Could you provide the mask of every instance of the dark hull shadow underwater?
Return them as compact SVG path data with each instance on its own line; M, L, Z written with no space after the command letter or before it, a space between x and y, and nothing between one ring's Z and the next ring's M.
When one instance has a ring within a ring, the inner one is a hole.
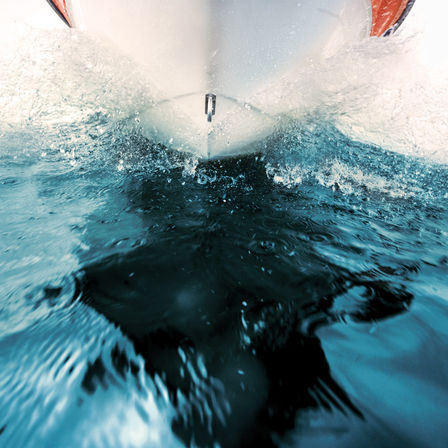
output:
M247 446L277 446L279 438L295 427L300 412L312 409L341 413L353 419L364 419L364 412L334 380L317 332L320 328L345 319L357 322L374 322L406 312L414 298L405 285L413 270L383 273L380 265L365 268L343 267L322 251L322 243L339 251L342 256L362 260L364 255L351 240L344 241L343 225L353 225L353 231L362 232L364 216L358 215L354 203L363 203L363 198L346 199L339 191L312 184L293 190L277 185L266 174L266 160L255 155L242 158L211 162L197 168L211 181L203 185L195 180L185 180L180 169L165 173L131 178L123 189L128 199L128 213L141 216L147 235L135 248L86 263L79 275L82 300L122 329L144 360L147 374L162 379L177 410L172 430L188 445L212 446L215 442L224 447ZM88 368L82 385L91 394L104 382L105 370L100 358ZM112 356L118 371L137 369L117 346ZM354 292L354 300L340 309L340 298ZM369 244L379 244L382 235L373 234ZM97 223L94 231L101 231L101 225Z

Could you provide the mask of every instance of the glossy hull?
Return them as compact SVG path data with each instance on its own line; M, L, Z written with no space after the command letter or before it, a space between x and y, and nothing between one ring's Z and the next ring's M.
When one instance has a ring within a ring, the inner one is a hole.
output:
M195 152L204 157L215 157L255 150L254 144L274 130L282 107L274 93L279 85L292 80L303 67L330 55L340 47L369 36L372 28L372 9L370 0L251 0L92 0L67 0L66 5L71 24L76 27L107 38L144 67L156 91L154 102L142 115L145 129L149 136L174 147ZM216 108L209 118L205 112L205 94L216 94Z

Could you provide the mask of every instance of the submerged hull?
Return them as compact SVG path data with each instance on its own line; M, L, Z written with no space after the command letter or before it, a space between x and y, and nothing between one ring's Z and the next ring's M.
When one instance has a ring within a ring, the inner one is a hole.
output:
M298 70L331 54L344 45L355 42L370 35L376 14L382 13L381 9L372 9L372 0L254 0L134 0L68 0L53 2L63 5L62 13L70 25L107 38L144 67L156 91L154 101L142 115L147 134L163 143L207 157L214 157L254 150L253 144L273 131L276 125L276 116L281 110L276 94L269 94L280 84L293 79Z

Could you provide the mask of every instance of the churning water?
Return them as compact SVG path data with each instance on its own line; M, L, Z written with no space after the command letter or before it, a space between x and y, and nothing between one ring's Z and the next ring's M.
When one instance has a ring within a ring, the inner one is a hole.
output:
M0 445L7 447L97 447L252 446L309 447L447 446L448 394L448 155L447 85L443 70L429 72L415 49L424 45L419 34L364 44L303 75L298 85L284 87L285 100L297 105L275 135L266 140L264 153L205 163L190 155L160 147L142 136L138 114L151 99L144 79L129 62L77 32L27 30L3 36L0 71Z

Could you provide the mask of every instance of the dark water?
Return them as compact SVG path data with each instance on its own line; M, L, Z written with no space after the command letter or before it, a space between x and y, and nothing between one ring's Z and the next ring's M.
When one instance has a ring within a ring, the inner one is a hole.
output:
M446 166L390 152L350 140L325 121L295 123L267 141L265 153L208 163L150 144L127 121L111 124L106 116L98 112L81 121L41 128L35 124L3 125L0 134L1 257L0 262L0 446L215 446L348 447L447 446L448 392L448 195Z

